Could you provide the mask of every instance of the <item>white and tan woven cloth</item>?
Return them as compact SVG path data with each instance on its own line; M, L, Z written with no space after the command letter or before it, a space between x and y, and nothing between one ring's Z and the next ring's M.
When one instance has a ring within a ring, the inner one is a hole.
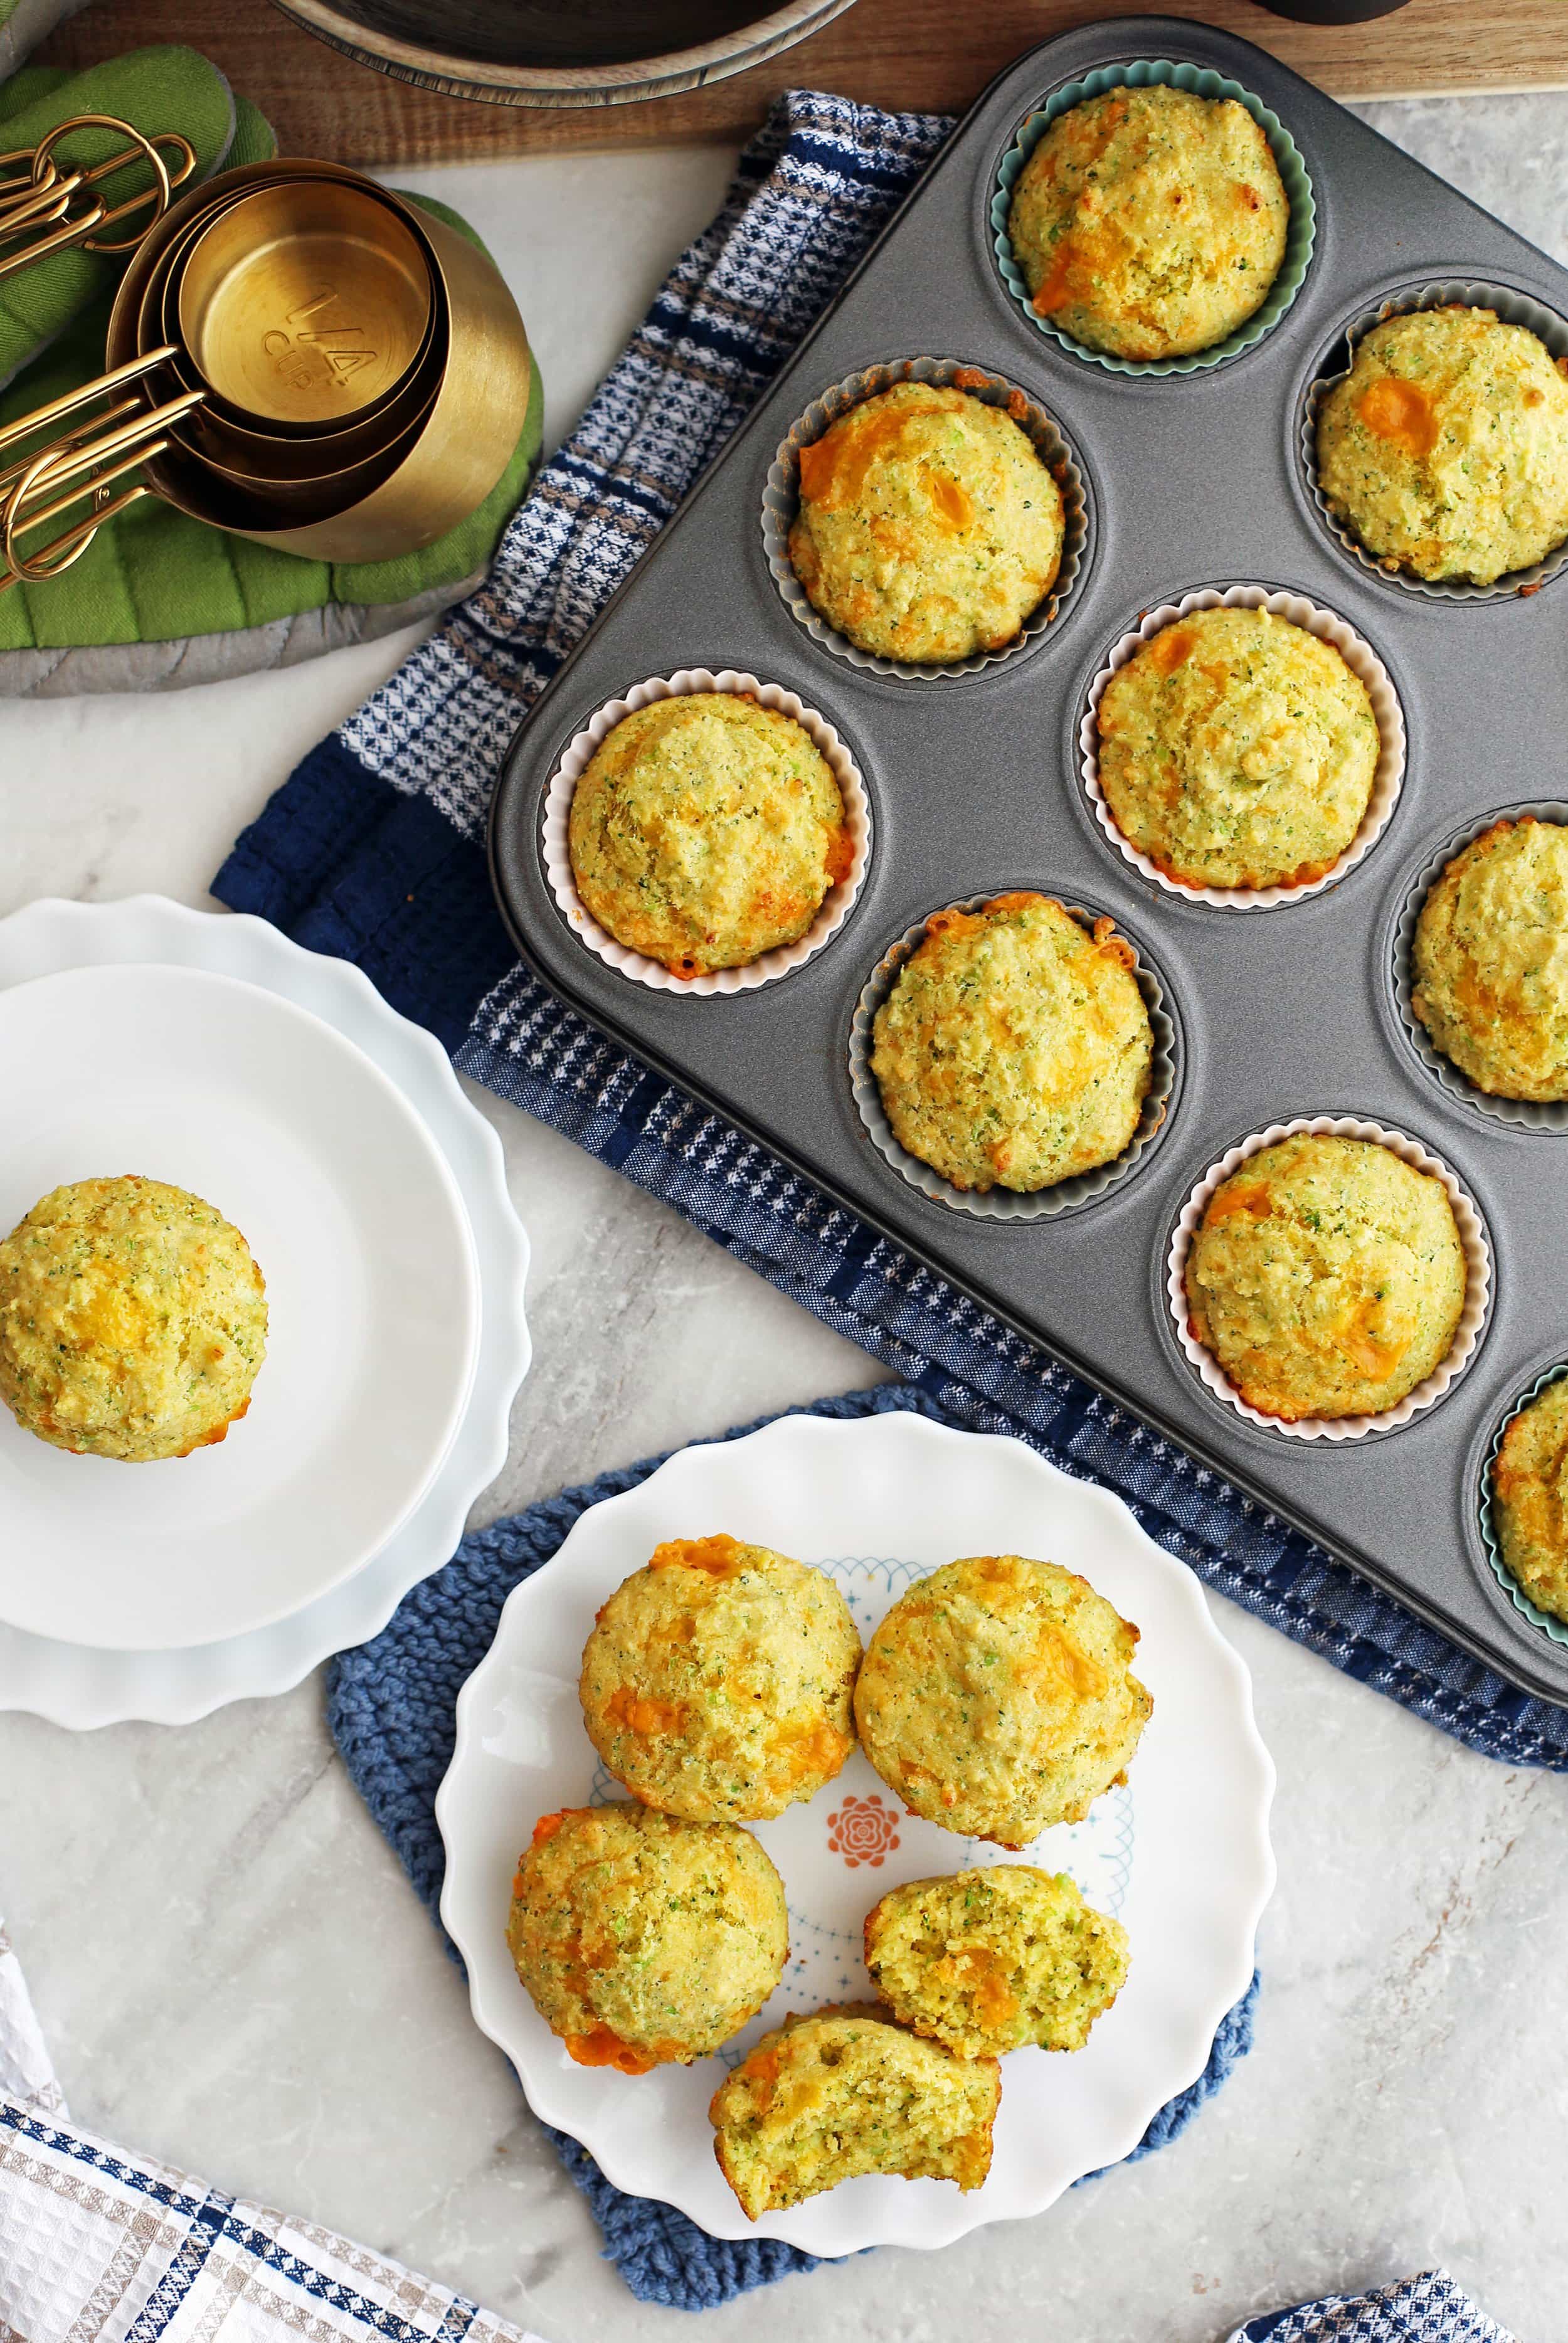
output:
M316 2225L225 2195L179 2170L119 2149L72 2126L17 1961L0 1923L0 2343L539 2343L539 2339L428 2279Z

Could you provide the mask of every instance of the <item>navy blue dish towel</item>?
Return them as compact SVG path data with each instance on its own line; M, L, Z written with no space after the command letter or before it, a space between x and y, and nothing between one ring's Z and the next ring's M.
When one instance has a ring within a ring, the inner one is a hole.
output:
M515 1585L554 1554L587 1507L639 1483L664 1460L655 1458L610 1473L467 1537L449 1564L410 1593L381 1635L333 1663L328 1696L329 1725L352 1777L433 1917L437 1917L446 1860L433 1805L453 1750L457 1694L492 1642L502 1606ZM674 2207L614 2189L579 2144L552 2129L550 2136L593 2210L606 2238L605 2251L637 2296L675 2308L701 2310L795 2270L817 2268L815 2258L775 2239L713 2239ZM1250 2047L1257 1977L1221 2025L1204 2074L1155 2116L1132 2157L1142 2157L1176 2137ZM819 1403L810 1413L845 1419L906 1409L955 1422L916 1386L892 1383Z
M239 840L213 885L221 900L269 919L303 944L357 962L397 1009L437 1032L461 1071L545 1121L675 1208L785 1292L936 1399L953 1423L1023 1437L1066 1468L1114 1488L1152 1535L1220 1592L1478 1750L1512 1764L1568 1769L1568 1709L1524 1695L1212 1473L1196 1465L622 1051L547 992L516 960L489 893L483 830L491 787L516 725L943 143L949 124L794 91L744 154L726 207L680 260L570 439L545 468L503 538L490 578L336 735L315 749Z

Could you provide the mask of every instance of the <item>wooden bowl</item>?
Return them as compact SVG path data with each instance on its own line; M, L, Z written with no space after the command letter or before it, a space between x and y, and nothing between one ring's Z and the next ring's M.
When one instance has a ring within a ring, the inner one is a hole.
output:
M853 0L791 0L768 10L756 0L651 0L632 7L624 0L275 0L285 14L341 52L392 76L445 94L507 106L594 107L666 96L735 74L795 45L846 10Z

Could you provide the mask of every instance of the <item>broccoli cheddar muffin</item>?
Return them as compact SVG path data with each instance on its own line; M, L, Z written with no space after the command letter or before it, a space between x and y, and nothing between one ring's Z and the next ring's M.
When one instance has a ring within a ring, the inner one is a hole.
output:
M1538 337L1484 308L1451 306L1392 317L1368 332L1356 347L1351 369L1322 400L1317 427L1317 477L1327 503L1372 556L1426 580L1462 579L1484 586L1542 559L1568 537L1568 381Z
M715 2093L709 2110L719 2167L749 2219L790 2207L853 2177L872 2174L954 2180L965 2193L982 2186L990 2168L994 2120L1000 2096L1000 2068L993 2058L963 2059L889 2021L876 2006L850 2006L789 2021L762 2039Z
M0 1245L0 1394L24 1428L58 1448L133 1463L176 1458L219 1441L246 1409L265 1353L267 1316L264 1281L243 1237L212 1205L181 1188L133 1175L87 1180L57 1188L40 1201Z
M683 1821L638 1806L614 1805L548 1815L537 1824L514 1880L507 1940L520 1980L574 2060L637 2076L664 2062L689 2063L716 2050L760 2009L779 1983L788 1954L788 1922L783 1882L757 1839L733 1825Z
M1493 1519L1503 1562L1527 1594L1541 1609L1568 1621L1568 1378L1550 1384L1513 1417L1506 1428L1493 1472Z
M1007 231L1035 310L1086 347L1127 360L1144 363L1193 354L1225 340L1261 307L1285 257L1289 202L1265 133L1243 106L1159 85L1114 89L1069 108L1049 126L1017 176Z
M832 888L849 873L855 854L843 796L831 767L802 724L745 693L699 692L662 699L628 715L604 738L577 783L570 806L568 844L572 873L585 908L616 940L684 978L745 964L806 934Z
M1528 818L1495 823L1449 862L1429 891L1418 920L1412 947L1412 1008L1434 1043L1482 1091L1537 1103L1568 1101L1568 826Z
M1000 649L1013 639L1058 578L1064 537L1063 504L1056 480L1018 419L966 391L961 373L955 387L902 382L856 405L799 454L799 511L789 535L789 559L809 600L834 628L867 652L917 664L939 664Z
M865 1957L873 1980L899 2020L965 2057L998 2056L1032 2044L1054 2052L1082 2048L1094 2021L1112 2004L1129 1971L1126 1933L1117 1921L1090 1906L1070 1877L1025 1865L1001 1865L944 1877L914 1881L890 1892L865 1920Z
M1035 1192L1109 1161L1124 1152L1138 1130L1152 1072L1153 1038L1131 948L1104 918L1090 932L1054 900L1022 891L1000 897L974 911L950 909L933 915L875 1015L870 1064L891 1129L899 1143L960 1190Z
M1370 801L1381 749L1379 729L1366 689L1336 649L1289 620L1258 608L1194 609L1153 635L1106 683L1098 715L1100 782L1109 809L1124 837L1171 878L1195 887L1251 889L1306 884L1328 873L1355 838Z
M777 1817L793 1801L806 1801L839 1771L855 1744L850 1698L862 1648L845 1599L827 1574L781 1554L722 1535L661 1544L646 1567L628 1578L600 1610L584 1651L580 1694L588 1733L608 1770L647 1805L700 1822Z
M870 1641L856 1690L855 1715L864 1751L876 1771L913 1812L956 1833L1020 1849L1054 1823L1081 1821L1094 1800L1124 1775L1152 1708L1151 1697L1130 1669L1139 1634L1083 1578L1049 1563L1004 1554L956 1560L917 1583L887 1613Z
M1374 1141L1301 1131L1257 1152L1215 1189L1191 1242L1184 1276L1191 1326L1241 1396L1261 1412L1287 1421L1374 1414L1392 1406L1433 1372L1452 1348L1466 1297L1466 1258L1444 1184Z

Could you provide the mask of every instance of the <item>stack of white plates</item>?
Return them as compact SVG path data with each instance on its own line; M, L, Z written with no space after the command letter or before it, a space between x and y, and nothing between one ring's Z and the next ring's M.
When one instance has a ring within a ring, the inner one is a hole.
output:
M471 1504L506 1459L509 1407L530 1358L523 1301L528 1246L506 1190L500 1146L430 1035L394 1013L356 968L299 948L258 919L200 914L154 896L105 905L41 901L0 924L0 1236L56 1184L130 1172L194 1190L241 1229L267 1281L268 1348L248 1412L222 1443L179 1460L137 1465L64 1453L33 1438L0 1407L0 1707L26 1709L74 1728L132 1718L186 1723L231 1700L286 1690L327 1655L377 1633L408 1589L450 1557Z

